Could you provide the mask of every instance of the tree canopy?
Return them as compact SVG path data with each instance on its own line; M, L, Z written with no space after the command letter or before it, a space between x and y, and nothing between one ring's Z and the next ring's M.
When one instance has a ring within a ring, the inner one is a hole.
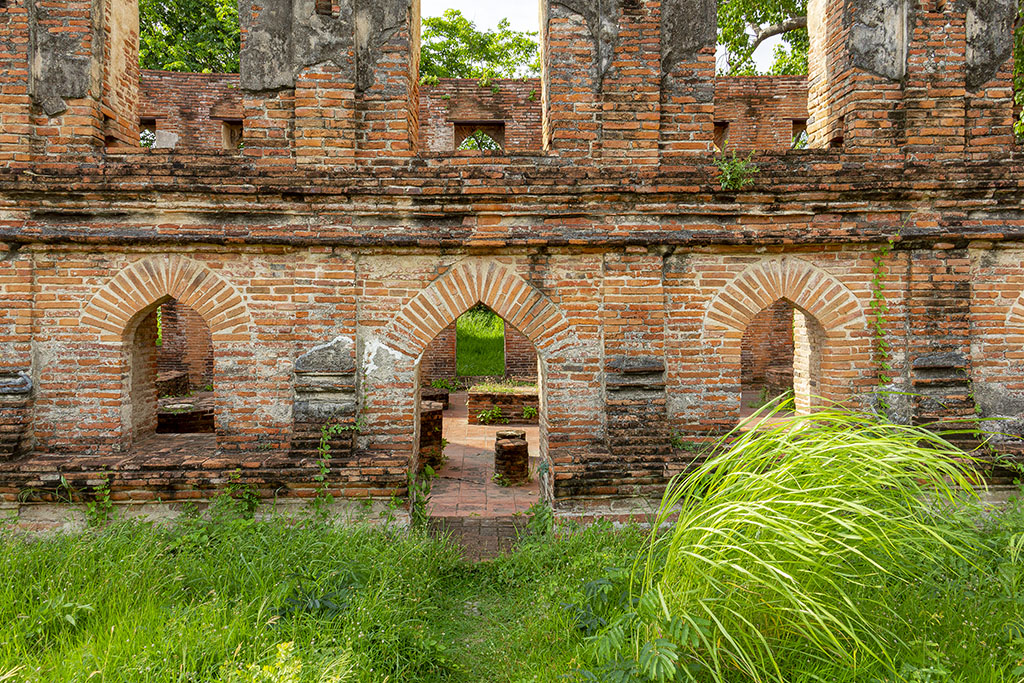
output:
M239 71L240 33L237 0L139 0L140 33L140 64L143 68L160 70L209 73L213 72L234 73Z
M496 30L482 31L458 10L447 9L441 17L424 18L423 22L420 72L425 81L440 78L473 78L482 80L534 76L540 74L539 47L535 33L512 30L507 19L500 20Z
M808 70L807 59L809 44L807 29L807 0L719 0L718 25L718 43L726 49L726 66L722 71L729 75L751 75L759 72L753 58L754 51L767 40L780 35L783 42L775 47L773 64L767 72L775 75L806 74Z

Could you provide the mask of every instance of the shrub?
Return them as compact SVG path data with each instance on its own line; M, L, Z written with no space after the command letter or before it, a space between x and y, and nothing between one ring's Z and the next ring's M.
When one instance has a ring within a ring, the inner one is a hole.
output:
M965 506L975 497L974 480L955 464L965 454L925 429L887 424L875 417L828 410L811 416L787 419L769 430L731 433L719 446L717 454L687 478L676 478L665 492L654 529L669 528L669 533L654 533L630 577L631 601L592 638L593 656L604 675L631 675L643 680L783 681L812 680L825 666L853 672L874 666L897 676L896 653L907 646L888 624L899 626L902 620L894 611L899 590L950 558L971 563L977 555L968 530L949 515L947 506Z

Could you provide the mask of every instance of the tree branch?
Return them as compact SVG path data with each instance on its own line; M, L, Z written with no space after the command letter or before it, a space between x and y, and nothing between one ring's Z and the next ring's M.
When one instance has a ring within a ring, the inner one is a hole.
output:
M795 16L787 19L779 23L762 28L758 31L749 52L753 53L765 40L775 36L784 34L794 30L807 28L807 16Z

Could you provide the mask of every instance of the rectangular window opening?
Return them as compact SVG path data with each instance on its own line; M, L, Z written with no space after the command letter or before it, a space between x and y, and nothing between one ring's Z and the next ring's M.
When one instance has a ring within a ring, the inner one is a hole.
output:
M808 143L807 120L793 120L792 125L792 149L805 149Z
M139 126L140 132L140 146L147 149L152 148L156 142L157 122L155 118L141 117Z
M228 150L237 150L242 148L243 144L243 122L240 120L224 120L222 123L222 139L223 149Z
M505 123L501 121L458 121L453 123L455 147L456 151L503 151L505 144Z
M723 152L728 144L729 122L716 122L714 125L714 133L713 142L715 147L718 152Z

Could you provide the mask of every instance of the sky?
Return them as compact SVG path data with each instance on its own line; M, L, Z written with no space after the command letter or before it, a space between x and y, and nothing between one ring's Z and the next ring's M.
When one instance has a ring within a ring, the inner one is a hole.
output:
M421 0L421 12L424 17L439 16L448 8L461 10L463 15L475 23L480 30L495 29L502 18L508 18L512 29L520 31L535 32L539 31L539 3L533 0L507 0L503 2L482 2L478 0ZM759 69L765 71L771 64L775 45L781 42L780 37L765 42L759 48L754 57Z

